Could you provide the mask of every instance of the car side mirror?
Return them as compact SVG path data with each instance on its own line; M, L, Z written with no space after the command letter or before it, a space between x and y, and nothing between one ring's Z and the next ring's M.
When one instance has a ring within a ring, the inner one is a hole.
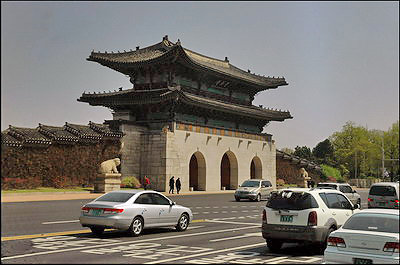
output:
M353 210L356 209L360 209L360 205L358 203L353 206Z
M238 187L241 187L241 185L238 185Z
M176 203L172 201L170 204L170 206L172 206L176 205Z
M358 193L354 190L352 190L352 193Z

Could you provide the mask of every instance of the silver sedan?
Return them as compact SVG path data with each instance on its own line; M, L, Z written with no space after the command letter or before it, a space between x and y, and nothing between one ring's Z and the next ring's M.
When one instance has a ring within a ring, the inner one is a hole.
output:
M192 211L186 207L178 205L162 194L158 192L149 190L121 190L119 191L113 191L105 194L83 206L81 210L81 214L79 218L80 222L83 227L89 227L93 233L99 235L103 232L105 228L111 228L123 230L127 230L132 236L137 236L141 234L143 229L150 228L175 226L177 231L182 231L186 230L193 217Z

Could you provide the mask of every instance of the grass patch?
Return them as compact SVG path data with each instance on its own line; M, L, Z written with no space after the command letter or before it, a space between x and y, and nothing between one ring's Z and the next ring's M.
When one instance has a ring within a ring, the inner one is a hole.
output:
M92 187L80 187L64 188L60 189L48 187L38 187L40 188L32 189L23 189L7 190L3 190L0 192L5 193L22 193L41 192L77 192L88 191L92 191L95 189Z

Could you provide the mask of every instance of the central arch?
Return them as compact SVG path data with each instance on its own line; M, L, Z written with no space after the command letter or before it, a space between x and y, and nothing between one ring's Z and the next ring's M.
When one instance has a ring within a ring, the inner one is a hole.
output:
M198 151L191 156L191 158L189 164L189 187L193 187L193 190L205 191L206 189L206 168L205 159L202 153Z
M229 151L222 156L220 168L221 185L221 189L225 188L226 189L236 189L238 186L238 166L237 159L233 152Z
M262 179L262 166L260 158L257 156L256 156L252 159L250 167L250 178L253 179Z

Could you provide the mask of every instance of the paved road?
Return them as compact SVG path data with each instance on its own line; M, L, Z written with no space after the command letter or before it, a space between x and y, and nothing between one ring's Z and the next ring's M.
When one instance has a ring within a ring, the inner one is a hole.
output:
M284 244L283 249L278 253L270 253L260 232L261 212L265 202L235 201L232 193L189 196L170 196L173 201L191 208L194 214L194 221L186 232L177 232L173 229L166 229L146 230L143 235L137 238L131 237L126 233L113 230L108 231L100 238L92 235L86 228L82 228L77 221L81 205L91 200L88 199L7 203L2 203L2 243L1 259L2 263L141 263L145 264L166 263L200 263L204 264L219 263L304 263L322 263L322 254L314 253L312 248L306 245L300 246L296 244ZM365 196L361 191L362 201Z

